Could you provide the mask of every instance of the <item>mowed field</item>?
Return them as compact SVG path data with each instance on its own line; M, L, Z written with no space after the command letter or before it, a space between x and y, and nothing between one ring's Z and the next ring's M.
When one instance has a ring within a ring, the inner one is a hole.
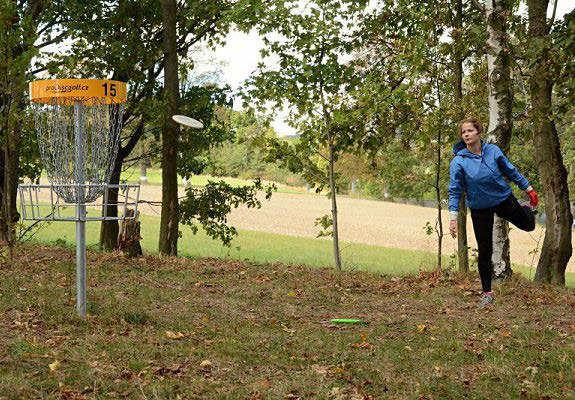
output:
M424 228L427 222L434 226L437 213L436 209L412 205L339 196L338 201L340 236L341 241L413 250L436 251L437 235L427 235ZM301 237L316 237L320 229L314 225L316 218L331 212L331 200L325 196L308 193L304 194L276 192L269 201L262 199L262 207L258 209L238 208L232 212L228 222L242 229L290 235ZM510 233L512 262L536 268L539 252L544 236L544 229L539 224L534 232L524 232L513 227ZM161 187L154 185L142 185L140 199L155 201L161 201ZM448 212L444 209L443 218L444 230L447 234L444 240L444 252L451 253L457 250L457 240L448 235ZM471 248L477 247L473 232L470 218L468 218L468 243ZM159 216L159 208L144 204L141 208L142 213ZM569 262L568 271L575 272L575 259ZM180 189L183 196L185 190Z
M436 252L437 238L434 232L431 236L426 233L425 227L428 222L434 227L437 213L436 209L412 205L339 196L338 200L340 239L346 242L432 252ZM314 224L316 218L331 212L331 201L327 196L308 193L294 193L276 192L269 201L262 198L262 207L258 209L250 209L243 207L233 210L229 218L229 223L241 229L303 237L315 238L320 230ZM535 269L544 235L544 228L538 224L534 232L524 232L512 227L510 234L512 262ZM140 199L154 203L161 201L161 187L157 185L141 185ZM444 210L442 219L445 233L443 251L447 254L455 252L457 247L457 240L448 235L448 212ZM160 216L160 207L156 204L142 203L139 208L142 214ZM468 218L468 243L473 250L476 246L470 218ZM575 272L575 259L569 262L568 271ZM180 186L180 196L184 196L184 189Z

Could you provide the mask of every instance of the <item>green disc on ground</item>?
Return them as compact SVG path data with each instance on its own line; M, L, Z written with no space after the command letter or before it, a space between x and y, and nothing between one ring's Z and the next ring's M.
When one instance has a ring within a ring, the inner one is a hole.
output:
M365 324L365 322L363 320L359 319L339 318L334 318L336 319L331 319L331 322L337 324Z

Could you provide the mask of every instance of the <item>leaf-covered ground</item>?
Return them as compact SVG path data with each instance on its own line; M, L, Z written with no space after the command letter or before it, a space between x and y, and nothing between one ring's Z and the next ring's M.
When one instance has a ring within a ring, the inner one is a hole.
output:
M379 399L500 398L551 399L575 397L575 292L571 289L535 286L519 277L496 287L497 305L489 310L476 310L478 282L474 276L439 273L393 278L366 273L337 273L331 270L276 264L260 265L212 259L146 258L128 260L117 254L89 253L89 317L83 321L74 316L74 253L66 248L29 246L18 249L15 260L0 267L0 399L196 399ZM357 317L367 321L367 325L335 326L329 320L336 317Z

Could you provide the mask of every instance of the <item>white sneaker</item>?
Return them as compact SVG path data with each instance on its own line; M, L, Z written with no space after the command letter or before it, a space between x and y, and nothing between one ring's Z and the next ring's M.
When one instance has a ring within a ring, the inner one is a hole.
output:
M482 309L490 306L494 304L494 299L493 295L487 294L483 294L481 299L477 307L480 309Z

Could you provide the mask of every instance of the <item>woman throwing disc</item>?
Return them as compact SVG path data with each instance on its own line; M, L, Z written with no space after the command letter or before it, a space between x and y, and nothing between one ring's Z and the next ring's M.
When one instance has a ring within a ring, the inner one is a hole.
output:
M478 247L478 266L483 292L479 305L482 308L493 303L494 299L491 287L493 268L491 261L493 249L493 236L494 214L510 222L518 228L525 231L533 231L535 227L535 219L533 210L538 204L537 194L526 179L507 158L497 145L483 142L480 137L483 129L479 121L473 118L463 119L459 125L461 140L453 146L454 157L450 165L449 206L450 216L450 233L455 238L457 233L457 216L461 193L466 192L466 205L470 208L474 231ZM512 181L529 196L530 204L522 206L515 197L505 177Z

